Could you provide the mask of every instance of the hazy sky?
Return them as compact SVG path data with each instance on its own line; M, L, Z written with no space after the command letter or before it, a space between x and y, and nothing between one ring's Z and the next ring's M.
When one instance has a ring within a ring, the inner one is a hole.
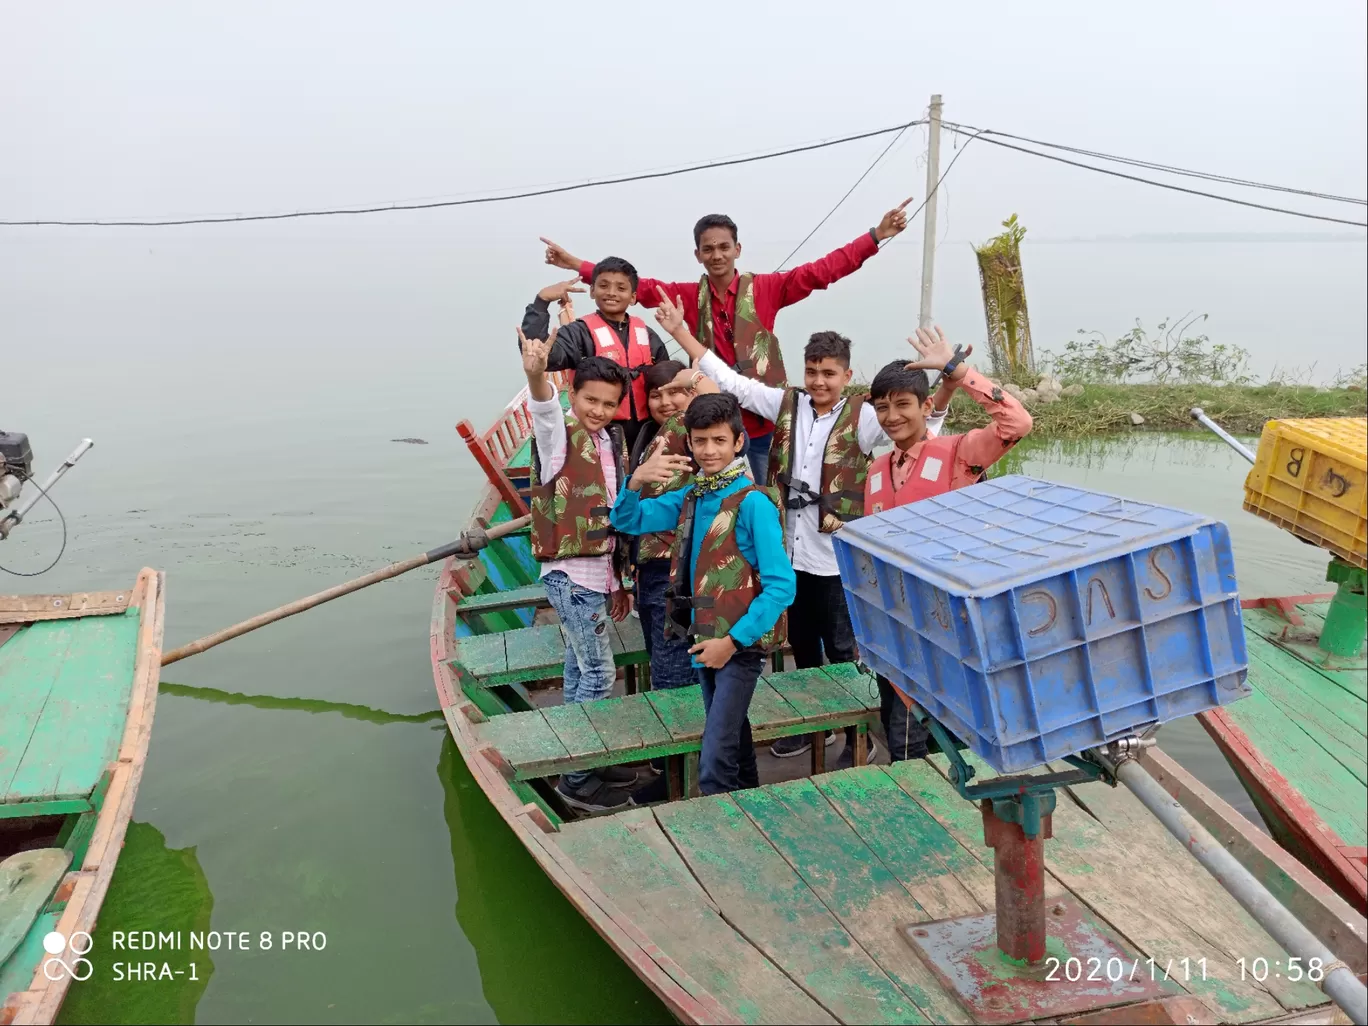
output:
M1228 174L1359 196L1365 193L1365 4L1348 0L1326 3L965 4L771 3L576 6L548 3L5 4L0 25L0 207L5 217L152 215L260 211L442 196L627 172L837 136L918 116L932 91L944 93L948 119ZM584 252L686 229L706 207L733 211L747 240L800 239L887 141L880 139L746 168L494 209L382 216L398 228L434 225L453 233L505 223L510 232L552 232ZM1039 235L1219 230L1335 230L1328 226L1162 193L976 143L947 180L951 237L980 237L1015 208ZM920 137L910 133L823 235L850 236L893 200L924 193ZM1361 216L1363 209L1288 199L1289 205Z

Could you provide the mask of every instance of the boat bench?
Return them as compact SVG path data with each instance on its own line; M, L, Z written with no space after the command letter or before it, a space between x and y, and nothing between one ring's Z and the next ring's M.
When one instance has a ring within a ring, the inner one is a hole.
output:
M456 614L465 619L482 614L517 610L550 608L550 601L543 584L538 582L518 588L457 597Z
M560 624L554 623L479 635L456 637L454 655L449 663L466 692L495 687L560 677L563 671L567 643ZM642 677L649 676L649 660L639 618L629 617L619 623L609 620L607 625L616 666L625 668L628 694L637 691L638 666L643 669ZM492 595L475 598L496 598Z
M641 760L695 754L700 750L705 716L699 686L690 686L569 705L563 705L492 716L477 726L477 743L487 759L514 779L523 780ZM813 734L813 773L824 770L824 733L831 728L857 727L856 764L864 763L866 731L879 715L879 701L875 678L846 663L764 675L758 682L749 713L753 738L759 742L798 734ZM671 759L670 796L687 794L691 760Z

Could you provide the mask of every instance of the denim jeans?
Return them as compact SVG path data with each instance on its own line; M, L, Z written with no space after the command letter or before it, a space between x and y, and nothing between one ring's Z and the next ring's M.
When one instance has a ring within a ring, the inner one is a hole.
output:
M788 611L788 635L796 668L801 669L820 667L824 662L838 663L855 661L858 654L844 591L840 576L824 576L796 570L796 596ZM856 729L849 726L846 730L847 745L855 744Z
M559 616L567 641L563 677L563 702L568 705L610 697L616 675L611 645L608 596L574 584L564 572L557 570L546 574L542 579L552 606ZM562 781L570 791L582 787L593 775L588 772L562 774Z
M928 752L929 731L911 712L896 690L881 674L877 678L880 701L880 717L889 749L889 762L894 762L917 758L924 758Z
M689 641L683 638L665 638L664 627L666 618L665 591L669 583L670 559L654 559L639 563L637 567L637 605L650 662L651 689L668 689L692 685L697 682L689 651Z
M759 786L757 766L748 714L749 707L764 660L764 655L755 649L735 652L723 669L697 668L705 712L705 723L699 761L699 785L702 795L715 794Z
M748 436L748 456L753 478L757 485L767 485L769 455L773 438L773 431L762 436Z

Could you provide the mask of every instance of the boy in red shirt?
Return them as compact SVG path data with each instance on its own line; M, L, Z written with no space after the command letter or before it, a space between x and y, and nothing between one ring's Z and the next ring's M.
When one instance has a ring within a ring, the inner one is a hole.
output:
M906 229L909 199L885 214L879 223L852 242L822 258L787 271L756 274L736 271L736 263L742 251L735 222L724 214L705 215L694 227L695 258L706 271L697 282L670 282L642 277L639 282L636 301L647 307L656 307L661 288L674 300L682 300L689 332L739 373L775 387L787 384L779 343L773 333L777 312L857 271L887 241ZM765 485L773 423L744 410L743 421L749 440L749 458L755 482ZM545 237L547 263L580 273L582 280L589 282L595 265L574 256Z
M919 328L911 341L921 358L911 363L899 360L887 365L874 377L869 393L880 425L896 447L873 461L866 476L864 513L869 515L966 486L981 480L987 469L1031 431L1032 417L1015 398L962 362L972 351L971 345L962 356L956 354L938 326L934 332ZM926 756L928 730L909 713L907 701L883 676L878 677L882 720L892 762ZM946 411L956 389L964 391L989 414L992 424L961 435L928 436L926 420L935 411ZM929 397L928 368L943 371L934 401Z

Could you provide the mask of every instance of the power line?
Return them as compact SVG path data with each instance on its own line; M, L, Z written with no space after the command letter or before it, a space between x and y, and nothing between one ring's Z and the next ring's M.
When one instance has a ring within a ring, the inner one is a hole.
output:
M987 134L988 130L980 129L975 137L991 144L1091 171L1165 189L1217 200L1246 207L1368 229L1368 223L1349 220L1257 203L1162 182L1075 161L1062 157L1019 146L994 138ZM965 131L969 126L947 126L948 130L962 134L969 134Z
M918 122L913 122L903 128L878 155L833 207L775 268L776 274L787 263L840 208L855 190L884 158L902 137L906 130Z
M706 170L752 163L821 149L895 132L901 133L919 120L880 129L770 152L671 169L541 188L503 195L428 202L398 203L366 207L336 208L269 214L217 216L159 220L58 220L54 219L0 220L0 226L131 227L160 227L265 221L445 208L510 201L646 180L666 178Z
M986 134L1065 151L1097 159L1101 159L1173 174L1253 188L1275 191L1364 206L1368 206L1368 200L1278 185L1190 169L1090 150L989 129L982 131ZM973 130L975 126L945 122L946 125Z

